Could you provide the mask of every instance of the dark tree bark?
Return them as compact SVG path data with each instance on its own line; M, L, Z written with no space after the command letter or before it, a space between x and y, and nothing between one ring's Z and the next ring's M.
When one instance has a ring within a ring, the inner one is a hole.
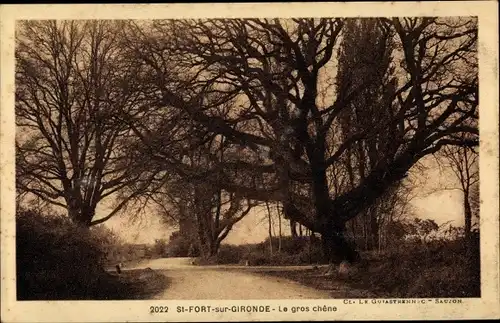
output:
M354 263L360 260L360 256L355 247L352 243L347 240L344 234L345 232L345 225L337 224L332 226L334 230L329 230L323 233L322 232L322 237L323 253L327 260L332 264L339 264L343 261L347 261L351 263Z
M298 236L297 229L297 222L296 222L292 220L290 220L290 226L291 232L291 236L294 237L294 238Z
M466 239L468 239L471 233L472 223L472 210L471 205L469 199L469 192L464 190L463 195L463 199L464 217L465 223L464 228Z
M445 147L440 154L444 157L447 166L451 168L456 178L459 182L459 187L462 193L464 221L464 232L467 239L469 238L472 229L473 211L472 205L479 205L479 194L470 194L479 189L479 155L476 150L465 147Z

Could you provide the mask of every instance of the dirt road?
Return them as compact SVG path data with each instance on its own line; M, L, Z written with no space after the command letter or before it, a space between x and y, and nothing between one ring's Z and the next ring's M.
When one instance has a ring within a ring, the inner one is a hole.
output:
M226 266L193 266L190 258L167 258L151 260L135 267L136 268L150 268L166 276L170 282L164 292L157 295L155 299L197 300L204 299L234 300L243 299L247 300L252 299L320 299L329 298L328 293L311 288L286 279L262 276L252 271L258 271L259 268Z

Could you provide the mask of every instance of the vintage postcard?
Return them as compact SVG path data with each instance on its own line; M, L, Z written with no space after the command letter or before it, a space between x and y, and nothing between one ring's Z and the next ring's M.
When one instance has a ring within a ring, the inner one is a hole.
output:
M492 1L437 2L60 5L0 5L1 65L1 314L3 322L106 322L289 321L500 318L499 279L498 3Z

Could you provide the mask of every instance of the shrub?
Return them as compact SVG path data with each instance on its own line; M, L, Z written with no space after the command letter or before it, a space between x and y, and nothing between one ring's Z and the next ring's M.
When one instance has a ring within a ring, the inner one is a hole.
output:
M198 245L192 242L189 245L187 255L189 257L199 257L200 255L200 249Z
M280 252L291 255L294 254L307 247L309 237L304 236L302 237L283 236L281 239L281 248ZM279 241L279 237L273 237L272 241L273 247L276 251L278 249ZM261 244L263 249L269 250L269 236Z
M90 230L92 234L93 238L95 242L105 254L106 261L106 265L114 265L119 262L123 262L127 259L126 245L120 238L116 233L107 227L101 224L101 225L91 227Z
M95 290L99 278L104 272L102 268L106 257L98 234L88 229L75 226L68 218L60 216L43 216L35 212L27 210L18 212L16 218L17 299L76 299L85 298Z
M269 264L270 262L269 256L258 251L252 251L248 253L244 256L244 260L248 260L250 266L261 266Z
M284 236L281 242L281 251L278 251L278 238L273 236L273 256L270 257L269 238L260 243L254 244L249 244L237 246L233 245L222 245L219 250L217 258L217 263L222 264L245 264L246 261L249 261L250 265L303 265L313 263L323 263L321 244L319 239L313 240L311 246L309 242L310 237L298 237Z
M284 253L277 253L270 257L270 264L273 265L281 266L292 265L299 265L302 263L299 255L298 254L294 255L292 255Z
M247 252L245 246L227 245L221 245L218 252L217 257L217 263L220 264L237 264L241 262Z
M322 264L326 262L323 256L323 252L320 245L318 244L313 244L310 248L306 246L303 249L298 252L298 256L301 264Z
M381 294L393 297L480 297L480 272L478 243L464 243L463 239L453 241L433 241L423 244L419 242L407 242L398 249L392 249L383 255L367 257L361 265L365 267L351 280L353 284Z
M153 257L164 257L166 256L167 242L163 239L156 239L153 247L152 254Z
M192 248L192 243L177 231L172 233L169 239L167 246L167 256L172 257L187 257L193 251L189 249Z

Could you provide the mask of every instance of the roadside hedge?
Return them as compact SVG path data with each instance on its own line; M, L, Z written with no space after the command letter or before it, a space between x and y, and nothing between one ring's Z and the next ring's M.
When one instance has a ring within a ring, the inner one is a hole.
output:
M42 215L30 210L23 210L16 213L16 248L17 296L18 300L43 299L80 299L91 298L99 287L99 282L104 279L106 274L103 269L103 264L105 260L105 253L102 246L102 238L98 238L96 231L75 226L67 217L55 215Z

